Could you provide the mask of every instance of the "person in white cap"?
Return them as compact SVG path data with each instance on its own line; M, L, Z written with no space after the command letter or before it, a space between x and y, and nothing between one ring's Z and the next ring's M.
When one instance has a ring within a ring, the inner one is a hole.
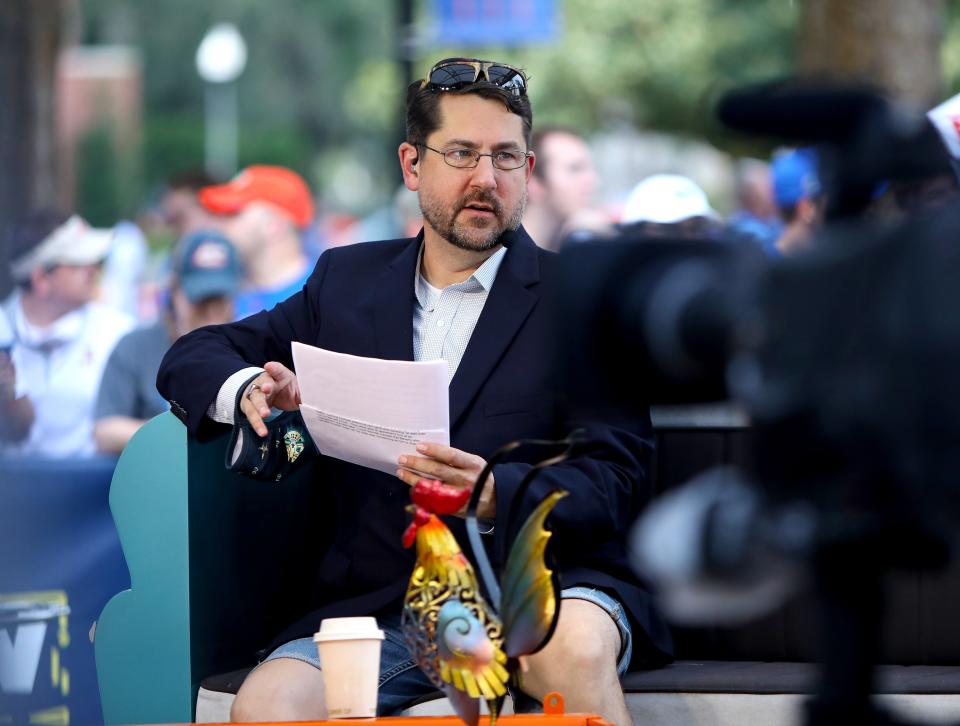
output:
M16 370L16 395L28 395L33 404L36 419L22 443L4 445L3 454L48 458L86 457L94 454L92 411L106 359L119 338L133 327L134 320L122 313L94 302L99 266L110 250L112 231L94 229L78 216L68 217L56 211L36 212L10 226L11 276L18 289L4 304L2 311L13 333L11 357Z
M645 178L634 187L627 199L622 212L621 225L635 227L645 235L657 236L696 237L712 236L719 231L720 217L711 206L705 193L697 184L687 177L674 174L657 174Z

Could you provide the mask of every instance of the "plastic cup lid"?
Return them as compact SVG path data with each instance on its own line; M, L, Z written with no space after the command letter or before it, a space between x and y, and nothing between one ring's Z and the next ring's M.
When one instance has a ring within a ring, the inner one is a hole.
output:
M327 618L322 621L318 632L314 634L314 642L363 639L369 639L384 640L384 632L378 628L376 617L345 617L343 618Z

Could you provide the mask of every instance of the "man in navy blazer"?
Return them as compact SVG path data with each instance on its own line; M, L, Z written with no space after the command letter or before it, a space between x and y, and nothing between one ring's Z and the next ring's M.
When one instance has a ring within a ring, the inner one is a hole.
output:
M492 451L517 438L559 438L580 426L593 443L576 456L537 478L512 517L525 518L548 491L558 486L570 492L551 515L554 548L564 596L557 630L547 646L531 658L521 688L537 700L553 689L564 693L568 710L600 713L616 724L630 724L618 677L630 663L656 665L670 659L671 639L646 590L627 566L624 532L648 500L647 459L650 449L649 418L611 423L570 418L552 379L553 321L542 293L553 263L552 254L538 249L520 225L534 154L529 149L531 115L524 73L503 63L448 58L407 91L407 139L398 149L405 185L418 194L425 224L418 237L327 250L302 291L270 310L234 324L202 329L180 339L163 360L157 386L194 435L212 419L229 423L244 415L261 436L271 407L295 410L300 396L292 364L292 340L344 353L396 360L446 359L450 370L451 446L428 444L399 462L396 477L321 455L316 471L333 537L316 576L316 608L278 637L276 650L246 679L233 706L233 720L305 720L325 717L319 658L310 637L324 616L375 615L386 634L381 660L380 713L393 713L434 688L413 663L399 635L399 614L415 554L401 547L410 487L422 472L455 486L472 487ZM533 462L520 459L495 466L478 513L493 524L488 536L490 554L503 551L506 516L518 484ZM450 528L464 542L462 521L451 517Z

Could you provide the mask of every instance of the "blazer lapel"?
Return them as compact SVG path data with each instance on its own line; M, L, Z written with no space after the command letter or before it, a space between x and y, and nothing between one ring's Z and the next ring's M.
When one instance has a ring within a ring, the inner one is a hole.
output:
M391 262L379 279L373 298L374 329L377 355L380 359L413 361L413 308L415 296L414 286L415 272L423 231L414 239Z
M504 240L508 250L498 271L496 279L450 386L450 425L452 429L468 407L513 340L539 299L539 295L529 288L539 281L539 264L537 248L521 226L517 231L505 235Z

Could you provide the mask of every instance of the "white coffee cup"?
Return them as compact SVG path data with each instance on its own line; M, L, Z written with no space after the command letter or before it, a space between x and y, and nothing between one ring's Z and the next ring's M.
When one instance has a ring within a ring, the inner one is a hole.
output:
M328 718L372 717L376 714L381 645L384 634L373 617L346 617L342 618L325 618L320 625L320 629L314 636L320 659Z

